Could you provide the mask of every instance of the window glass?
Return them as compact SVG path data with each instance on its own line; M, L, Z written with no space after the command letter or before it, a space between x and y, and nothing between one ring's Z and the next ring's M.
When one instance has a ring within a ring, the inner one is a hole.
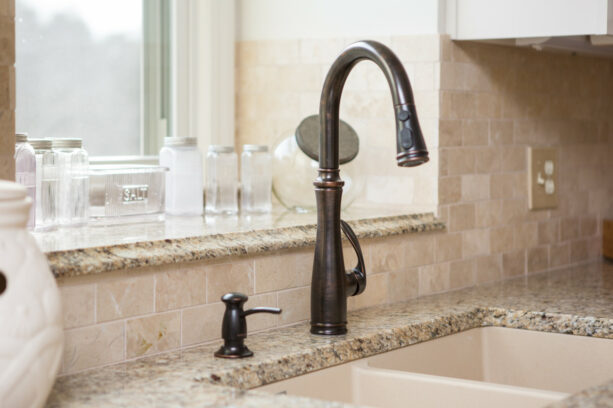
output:
M143 0L16 0L16 131L29 133L32 138L63 137L78 137L84 139L84 146L91 155L137 155L142 153L141 133L142 125L142 88Z

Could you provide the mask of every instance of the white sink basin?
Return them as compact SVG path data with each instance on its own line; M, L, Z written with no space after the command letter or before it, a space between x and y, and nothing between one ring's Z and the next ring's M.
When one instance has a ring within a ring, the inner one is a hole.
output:
M541 407L585 388L602 383L613 378L613 340L502 328L487 327L475 329L422 343L261 387L258 389L274 393L285 392L289 394L375 407L438 407L442 406L469 407L489 406L496 407Z

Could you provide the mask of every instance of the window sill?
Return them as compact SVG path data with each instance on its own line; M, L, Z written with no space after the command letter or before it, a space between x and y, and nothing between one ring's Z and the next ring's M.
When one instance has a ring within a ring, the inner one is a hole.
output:
M316 230L316 213L299 214L278 208L270 214L253 216L215 217L167 217L162 221L123 223L118 225L104 226L93 225L34 234L42 250L46 253L52 271L57 278L63 278L109 272L117 270L244 255L263 253L280 250L314 246ZM378 210L352 208L343 213L343 218L349 222L359 238L372 238L411 233L442 230L446 226L431 213L408 214L390 210Z

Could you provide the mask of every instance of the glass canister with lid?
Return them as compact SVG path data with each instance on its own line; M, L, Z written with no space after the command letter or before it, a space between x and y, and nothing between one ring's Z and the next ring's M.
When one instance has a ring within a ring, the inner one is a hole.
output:
M227 214L229 215L238 213L238 161L236 153L233 146L214 145L210 145L208 150L206 164L206 181L205 208L207 213L216 214Z
M88 154L82 146L82 139L75 138L52 139L52 146L54 151L57 155L58 187L58 224L64 226L71 226L82 225L88 222L89 214L89 163Z
M28 195L32 200L32 205L30 209L30 216L27 225L28 229L33 229L35 225L36 181L36 166L35 153L33 148L28 142L28 135L25 133L16 133L15 156L15 181L25 187Z
M241 156L241 211L249 213L266 213L271 211L272 179L272 160L267 145L244 144Z
M42 231L51 230L57 226L57 209L58 187L58 170L57 168L58 156L56 152L52 150L52 141L49 139L31 139L30 142L35 151L36 161L36 194L37 198L35 207L36 215L35 231Z
M202 157L197 145L197 139L186 137L164 137L164 147L160 150L159 161L160 166L168 168L166 175L165 196L165 210L167 214L172 215L191 216L202 215L203 211Z

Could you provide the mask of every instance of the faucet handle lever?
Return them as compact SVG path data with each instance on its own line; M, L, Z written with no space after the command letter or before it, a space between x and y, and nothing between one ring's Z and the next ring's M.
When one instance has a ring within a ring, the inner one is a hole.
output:
M357 236L349 225L349 224L342 220L340 220L341 228L343 232L351 244L358 258L358 263L353 269L346 274L346 296L355 296L360 294L366 289L366 270L362 252Z

